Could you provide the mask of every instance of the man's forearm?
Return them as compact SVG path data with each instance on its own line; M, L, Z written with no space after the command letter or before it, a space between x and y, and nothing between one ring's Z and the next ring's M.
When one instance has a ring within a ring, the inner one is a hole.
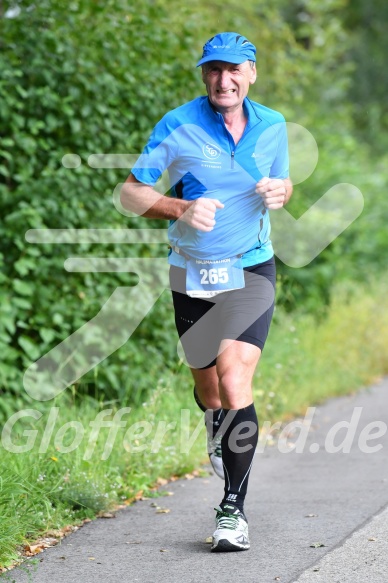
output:
M124 208L147 218L160 219L175 220L179 219L188 208L190 203L181 199L171 198L160 194L151 187L135 180L131 175L121 189L120 200Z

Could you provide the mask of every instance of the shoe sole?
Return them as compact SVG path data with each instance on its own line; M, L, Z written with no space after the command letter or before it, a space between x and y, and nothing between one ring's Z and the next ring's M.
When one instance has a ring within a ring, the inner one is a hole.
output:
M229 540L225 539L220 539L222 540L219 540L217 545L211 547L211 552L229 552L240 551L249 550L250 546L251 545L245 546L239 546L232 544Z

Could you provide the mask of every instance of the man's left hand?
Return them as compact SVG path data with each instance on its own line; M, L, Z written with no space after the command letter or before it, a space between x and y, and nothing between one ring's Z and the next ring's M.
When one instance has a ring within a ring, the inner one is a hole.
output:
M273 210L277 209L282 208L287 201L287 188L284 180L276 178L270 179L272 178L264 177L256 185L256 193L262 197L265 207Z

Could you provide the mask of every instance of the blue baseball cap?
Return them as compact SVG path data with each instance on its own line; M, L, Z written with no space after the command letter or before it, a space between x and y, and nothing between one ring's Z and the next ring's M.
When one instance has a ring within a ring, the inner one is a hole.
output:
M200 66L205 63L211 61L223 61L236 64L240 64L248 60L256 62L256 48L250 41L240 34L233 32L221 32L210 39L204 44L202 57L196 66Z

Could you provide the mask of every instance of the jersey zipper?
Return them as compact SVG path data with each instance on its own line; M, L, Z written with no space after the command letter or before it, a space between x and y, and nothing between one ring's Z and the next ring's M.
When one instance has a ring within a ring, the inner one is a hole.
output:
M232 140L231 151L231 167L233 170L234 166L235 154L236 149L241 142L246 138L246 135L256 126L251 126L245 129L242 136L237 145L234 142L233 138L230 133L227 129L224 122L223 121L225 130L227 133L231 138L230 143Z
M235 152L236 144L235 144L232 136L228 130L226 126L223 117L218 111L218 115L220 119L226 133L230 148L231 152L231 169L234 169L234 164Z
M228 130L226 126L223 118L221 114L218 111L218 115L221 119L221 122L225 130L231 150L231 169L234 169L235 151L237 147L237 145L235 144L232 136ZM243 140L250 131L254 128L256 124L255 124L245 129L239 143Z
M226 127L226 126L221 114L219 114L221 118L228 140L231 150L231 169L234 169L235 153L237 146L234 141L232 136ZM251 126L251 127L245 129L241 138L239 142L240 143L253 128L255 126Z

